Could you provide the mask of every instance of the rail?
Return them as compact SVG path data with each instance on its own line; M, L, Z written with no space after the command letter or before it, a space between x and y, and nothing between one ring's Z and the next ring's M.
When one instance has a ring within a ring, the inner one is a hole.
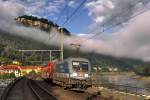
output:
M16 83L23 79L25 77L21 77L17 79L13 82L8 85L2 94L0 98L0 100L6 100L13 87L14 87Z
M47 99L52 100L57 100L54 96L49 93L49 91L48 91L34 81L32 80L28 80L28 84L30 88L33 92L37 98L39 100L49 100Z

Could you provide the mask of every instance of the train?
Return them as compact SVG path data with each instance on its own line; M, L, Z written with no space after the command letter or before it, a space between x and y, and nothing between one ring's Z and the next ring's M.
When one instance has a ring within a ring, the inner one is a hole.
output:
M85 58L77 57L71 57L69 58L68 58L62 61L59 61L55 63L49 63L48 66L49 66L48 69L48 75L49 79L51 79L53 83L54 83L63 87L66 89L75 90L83 91L87 89L89 86L90 88L92 84L91 75L91 65L89 60Z

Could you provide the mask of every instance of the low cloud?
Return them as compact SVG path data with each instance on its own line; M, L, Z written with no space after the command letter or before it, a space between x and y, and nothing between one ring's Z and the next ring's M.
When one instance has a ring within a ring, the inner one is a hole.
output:
M60 37L57 30L55 28L51 30L51 35L55 36L49 40L48 38L49 36L50 35L45 32L38 29L32 28L21 26L16 24L14 18L19 17L17 16L23 15L25 14L25 10L23 6L17 3L13 3L13 4L12 6L12 2L2 1L0 1L0 29L2 31L4 31L10 34L15 35L22 36L20 37L30 38L37 41L47 44L51 45L55 45L58 46L58 43L60 39ZM56 40L56 36L57 38L59 40ZM9 11L11 8L11 12ZM57 35L54 35L55 34Z
M149 29L150 23L150 19L149 21L150 15L150 11L148 11L143 14L135 18L129 22L127 26L122 29L121 29L117 32L111 34L105 33L98 35L96 35L96 39L92 39L82 38L78 39L77 43L78 43L82 44L81 49L82 50L84 51L85 50L89 52L94 52L103 54L110 55L117 57L121 57L132 58L140 59L146 61L150 61L150 27Z
M123 57L140 59L146 61L150 61L150 27L149 29L150 23L150 19L149 21L150 15L150 11L148 11L143 14L131 20L125 27L121 29L117 32L111 34L109 33L104 33L96 36L95 38L87 40L87 37L82 35L82 37L74 36L64 36L65 40L64 43L65 47L71 49L70 43L77 43L81 44L81 50L85 52L94 52L102 54L111 55L117 57ZM50 45L60 46L60 36L58 32L55 28L51 31L51 36L55 36L54 37L49 39L49 34L37 29L21 26L16 25L14 19L17 16L25 14L25 10L24 6L20 5L21 4L15 3L12 4L8 1L0 1L0 30L2 30L14 35L18 35L19 36L28 38L44 43ZM9 11L11 8L11 12Z
M118 23L122 23L125 22L132 16L137 12L146 8L145 6L149 3L150 3L150 1L148 0L94 0L87 2L85 5L85 6L89 11L88 15L92 17L93 21L100 24L101 25L105 25L106 27L109 26L114 25Z

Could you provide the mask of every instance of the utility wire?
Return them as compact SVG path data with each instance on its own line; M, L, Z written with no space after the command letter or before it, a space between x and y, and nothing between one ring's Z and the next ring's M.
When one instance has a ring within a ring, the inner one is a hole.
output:
M60 26L63 26L67 24L67 23L74 15L84 4L87 0L84 0L74 11L67 19L68 20L64 20L66 21Z
M68 5L67 3L59 15L55 23L58 23L65 11L68 7Z
M148 9L146 9L142 11L137 14L134 15L127 20L129 21L134 18L144 13L149 11L150 9L149 7ZM86 39L82 41L79 42L81 43L86 42L86 41L91 39L95 37L96 35L100 34L100 32L95 33L92 37L91 35L91 37ZM108 30L114 27L113 25L112 27L110 27L106 29L102 32L101 33L104 33L104 31ZM118 26L123 23L121 22L119 23L118 23L114 26Z
M76 13L84 4L87 0L86 0L82 1L82 2L73 12L65 21L61 26L62 27L67 24L67 22L75 15L73 14L77 14ZM52 39L56 34L51 37ZM67 7L63 8L66 9L66 8ZM63 12L64 14L64 9ZM60 16L60 18L61 18L61 17Z
M110 26L112 27L109 27L103 30L103 32L100 32L94 33L95 34L91 33L88 34L94 34L92 35L94 36L92 36L84 40L79 41L81 40L78 41L81 43L88 41L87 40L91 39L97 35L101 33L104 33L105 31L110 29L114 27L114 26ZM150 10L150 8L148 8L132 16L128 19L128 21L146 12ZM121 22L120 22L116 24L115 23L115 27L120 25L121 24L123 23ZM76 42L77 42L77 41L76 40ZM83 41L84 42L82 42L82 41Z
M65 11L68 7L68 2L67 2L62 10L59 15L56 21L54 22L57 24L63 15ZM55 36L57 34L53 34L52 36L49 36L49 40ZM50 35L51 35L51 31L50 30ZM67 0L67 1L68 1L69 0Z

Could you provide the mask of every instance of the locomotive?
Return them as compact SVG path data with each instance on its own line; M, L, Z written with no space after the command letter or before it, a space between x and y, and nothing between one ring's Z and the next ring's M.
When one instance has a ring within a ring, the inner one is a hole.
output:
M83 89L83 91L92 85L91 76L91 65L89 60L84 58L76 57L78 58L70 58L63 60L65 61L56 62L56 64L53 64L53 67L49 67L49 78L51 78L52 82L65 88L73 90L77 90L82 91Z

